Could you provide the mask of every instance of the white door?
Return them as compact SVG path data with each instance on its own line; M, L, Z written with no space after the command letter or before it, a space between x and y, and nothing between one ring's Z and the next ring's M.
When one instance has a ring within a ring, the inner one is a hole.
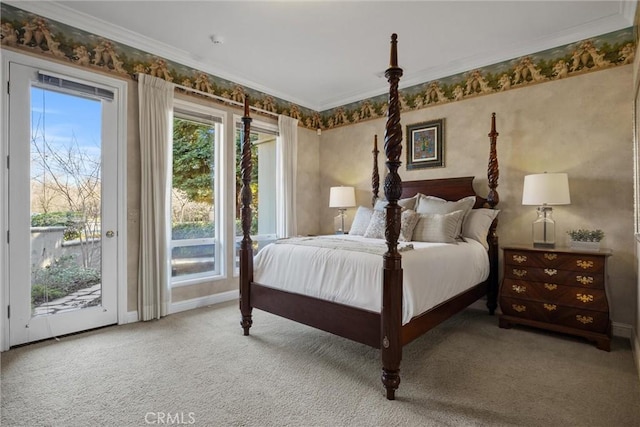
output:
M69 75L9 61L9 141L8 145L9 239L8 264L9 276L9 346L16 345L117 323L118 261L118 214L117 173L118 103L114 101L117 91L69 68Z

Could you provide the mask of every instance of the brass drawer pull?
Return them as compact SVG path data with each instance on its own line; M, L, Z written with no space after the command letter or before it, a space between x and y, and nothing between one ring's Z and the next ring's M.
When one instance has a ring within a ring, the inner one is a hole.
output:
M549 311L553 311L557 309L557 306L554 304L548 304L546 303L542 306Z
M589 316L576 315L576 320L584 324L593 323L593 317Z
M558 255L553 253L546 253L543 255L545 259L549 260L553 260L557 259Z
M594 296L589 294L583 294L577 293L579 294L576 294L577 299L584 303L593 302L594 300Z
M544 286L547 290L552 291L557 289L558 285L554 284L546 283L544 283Z
M518 285L512 285L512 289L516 292L518 293L522 293L526 292L526 286Z
M585 269L593 268L594 266L594 265L593 261L589 261L577 260L576 262L577 266L582 268Z
M555 269L544 269L544 271L547 275L552 276L557 274L557 270Z
M590 276L576 276L576 280L577 282L582 284L583 285L588 285L593 284L594 280L594 278Z
M527 257L523 255L513 255L512 257L513 261L517 262L518 263L522 263L527 261Z
M512 304L512 308L516 311L520 313L526 311L526 306L522 305Z
M512 271L514 275L521 278L527 275L527 270L517 269L513 269Z

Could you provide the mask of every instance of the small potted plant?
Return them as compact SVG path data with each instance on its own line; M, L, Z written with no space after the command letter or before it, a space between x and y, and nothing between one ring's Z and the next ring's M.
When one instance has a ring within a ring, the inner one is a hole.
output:
M600 249L600 241L604 238L605 234L601 229L592 230L584 229L568 230L567 233L570 236L571 240L570 246L575 249L592 250L596 251Z

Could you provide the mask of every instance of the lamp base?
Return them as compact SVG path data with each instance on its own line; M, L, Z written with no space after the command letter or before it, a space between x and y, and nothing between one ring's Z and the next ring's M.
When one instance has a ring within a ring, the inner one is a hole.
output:
M532 227L533 246L536 248L555 248L555 222L552 217L552 208L545 205L537 208L537 219L533 222Z
M340 207L339 211L339 215L337 215L334 219L334 226L335 234L346 234L345 226L346 212L345 214L346 209Z

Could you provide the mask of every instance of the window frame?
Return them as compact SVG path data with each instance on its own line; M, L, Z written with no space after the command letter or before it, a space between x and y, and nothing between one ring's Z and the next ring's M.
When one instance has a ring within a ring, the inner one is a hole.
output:
M253 118L250 129L252 133L264 133L273 134L275 141L275 154L277 159L279 150L281 149L278 140L280 138L279 131L279 127L277 123L270 123L254 119ZM238 248L243 237L242 234L236 235L234 226L233 238L234 240L233 261L233 273L234 277L239 277L239 268L238 264L235 260L238 253L237 246ZM235 146L236 131L242 132L243 126L239 116L234 121L233 133L234 137L234 168L237 166L240 156ZM251 235L252 242L270 241L277 239L277 230L272 234L265 234ZM233 213L234 225L237 217L234 215L238 208L237 204L238 202L234 190L234 196ZM276 225L279 211L276 205ZM234 189L235 187L235 172L234 174ZM274 180L277 178L274 175ZM277 186L275 190L277 193Z
M224 241L224 234L223 211L225 203L221 182L224 178L224 166L222 149L224 145L226 112L191 101L179 98L174 98L173 121L176 117L175 110L180 110L181 115L188 116L190 112L195 116L188 118L196 122L214 126L214 180L213 191L215 203L213 211L214 237L210 238L182 239L175 240L171 239L172 229L171 224L172 210L171 195L173 176L173 142L170 148L171 168L168 180L168 196L169 200L167 215L169 219L168 242L168 262L171 267L173 259L173 248L206 244L214 244L215 269L211 271L169 277L170 288L176 288L204 283L226 278L226 253ZM212 117L211 123L207 123L202 115ZM177 246L176 242L182 243Z

